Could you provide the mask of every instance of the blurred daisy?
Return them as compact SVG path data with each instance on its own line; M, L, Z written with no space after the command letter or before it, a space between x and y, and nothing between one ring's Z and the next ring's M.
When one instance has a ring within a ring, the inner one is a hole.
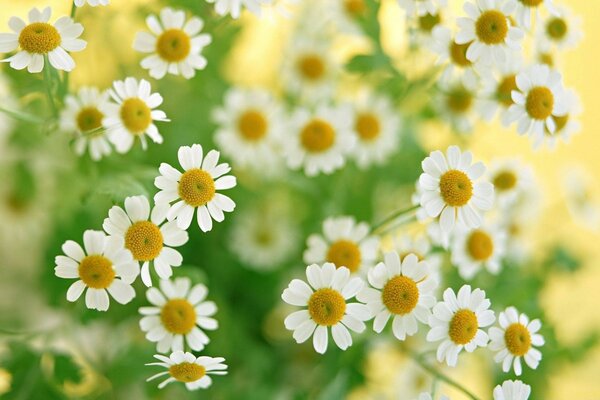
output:
M169 121L164 111L154 109L163 103L163 97L157 93L151 93L151 87L149 82L143 79L138 82L135 78L129 77L122 81L114 81L113 89L109 89L110 96L118 104L111 104L109 113L103 122L107 127L109 140L114 144L118 153L125 153L131 149L135 139L139 137L143 150L147 148L146 134L154 143L162 143L163 139L153 121Z
M431 47L435 41L434 35L435 29L443 26L443 13L441 9L432 14L427 13L418 17L418 18L415 22L415 28L414 32L416 36L416 44L422 43L426 47Z
M207 389L212 383L212 379L209 375L227 375L227 365L223 363L225 359L221 357L212 358L214 357L202 356L196 357L192 353L180 351L173 351L169 357L158 354L153 357L160 361L151 363L145 365L165 367L167 371L161 372L150 377L146 380L149 381L162 377L169 376L157 386L160 390L170 383L175 382L180 382L185 383L187 390Z
M439 91L433 104L437 109L442 119L447 120L451 125L453 129L459 133L470 133L473 129L476 116L475 112L479 106L478 95L477 79L467 70L460 75L452 77L444 76L438 82Z
M209 3L214 3L215 12L219 15L229 15L235 19L239 18L244 7L254 14L260 17L262 6L271 4L274 0L205 0Z
M46 58L55 69L67 71L74 70L75 62L67 52L84 50L86 46L86 41L77 38L83 33L83 26L66 16L60 18L52 25L48 23L51 16L51 8L47 7L41 11L34 7L28 13L29 25L21 19L13 16L9 20L8 24L14 33L0 33L0 54L18 50L16 54L6 59L0 61L9 62L11 67L17 70L26 68L31 73L37 73L42 71Z
M186 80L195 76L195 70L203 70L207 64L207 60L201 53L204 47L211 43L211 36L207 34L199 34L204 24L200 18L193 16L186 23L184 11L165 7L160 11L160 19L155 15L148 15L146 22L151 32L137 32L132 48L143 53L152 53L141 61L142 68L149 70L150 76L156 79L161 79L168 73L175 75L181 74Z
M485 347L488 343L488 335L481 329L490 325L495 321L494 311L488 309L491 303L485 296L485 292L480 289L471 290L470 285L465 285L460 288L457 295L450 287L443 292L443 300L433 307L433 314L430 318L429 322L431 329L427 335L427 340L431 342L442 341L437 350L437 360L441 362L446 361L449 366L456 366L459 353L464 349L468 352L472 352L478 347Z
M514 10L516 16L517 22L520 26L526 29L530 29L532 24L532 16L539 18L540 8L546 7L548 11L552 14L557 14L556 8L553 4L553 0L516 0L516 7Z
M426 14L436 14L440 8L447 6L447 0L398 0L398 4L404 9L409 16L415 15L415 12L418 16L422 16Z
M418 180L422 190L420 200L420 204L431 218L440 217L440 226L443 232L450 232L456 225L476 228L480 226L482 221L482 212L492 208L494 196L493 184L486 182L475 182L485 174L485 167L482 162L472 163L472 154L468 151L462 153L457 146L450 146L447 151L446 156L440 151L435 151L422 161L423 172Z
M169 221L176 220L179 229L188 229L194 216L194 211L197 210L197 221L200 228L203 232L211 231L214 220L221 223L224 219L224 212L232 212L236 206L232 199L216 191L230 189L236 186L236 178L232 175L226 175L231 169L227 163L218 164L219 158L219 151L211 150L203 158L203 148L199 143L192 146L181 146L178 151L178 160L185 172L182 173L168 164L162 163L159 169L161 175L155 178L155 186L160 190L154 197L156 204L176 202L170 206L167 215Z
M548 129L544 129L544 134L538 134L532 137L534 150L546 145L551 150L556 148L558 142L570 143L572 136L580 132L581 128L579 117L582 112L581 102L576 92L571 89L567 89L564 94L565 102L567 105L567 113L563 116L552 116L556 127L554 133L550 133Z
M432 39L429 46L434 53L438 55L437 64L446 66L439 81L448 82L458 74L468 87L472 88L476 88L478 81L478 76L473 67L473 62L468 59L466 54L471 42L460 44L457 43L450 29L444 26L440 25L432 29Z
M452 263L458 268L459 274L464 280L470 280L480 271L484 268L493 274L498 274L502 267L501 263L506 251L506 233L498 227L487 224L477 229L461 230L457 230L454 235L451 256Z
M489 346L492 351L496 352L494 359L497 363L502 363L502 368L505 373L510 371L511 365L517 377L522 374L521 358L523 358L526 364L532 369L536 369L542 357L541 353L536 347L544 346L544 340L542 336L537 333L541 327L541 322L537 319L530 322L528 318L525 314L519 314L517 310L513 307L508 307L505 311L500 313L498 319L501 328L493 327L489 328L489 336L491 341Z
M61 278L78 280L69 287L66 297L68 301L75 302L87 287L85 299L87 308L105 311L109 308L109 293L119 304L128 304L135 296L135 291L131 285L139 273L139 267L125 248L122 239L114 237L107 237L102 231L86 230L83 237L85 251L77 242L69 240L63 244L62 249L65 255L60 255L55 258L55 275Z
M494 388L493 393L493 400L528 400L531 392L531 386L524 384L521 380L511 381L506 380L501 384L503 385L498 385Z
M86 3L93 7L101 5L101 6L105 6L109 4L110 0L74 0L75 6L79 7L83 7Z
M337 1L323 2L326 9L319 11L325 13L321 17L326 16L331 18L340 32L356 35L363 35L362 30L358 23L358 19L366 16L368 11L367 0L335 0Z
M338 217L336 218L327 218L323 223L323 235L315 234L310 235L307 241L307 248L304 253L303 258L305 263L310 264L328 262L334 264L336 268L345 267L353 273L370 268L375 263L379 246L379 238L369 235L370 228L368 224L364 222L357 223L353 217Z
M583 37L583 33L581 30L582 23L581 18L577 17L572 14L571 10L563 6L556 6L556 15L549 15L543 20L538 29L537 35L538 45L543 48L548 49L554 46L560 49L572 49L580 42Z
M74 147L76 153L80 156L88 149L91 158L96 161L111 153L112 149L107 138L103 123L105 117L109 112L109 107L108 92L100 92L96 87L81 87L76 95L67 95L65 99L65 106L61 113L60 120L60 127L62 131L75 133L76 137Z
M499 207L503 209L509 209L521 196L525 195L529 187L534 184L533 172L530 166L517 159L497 159L492 162L488 176L489 181L491 181L494 186L495 200Z
M172 275L172 267L179 267L182 263L183 259L180 253L169 246L179 247L188 241L188 233L178 228L175 222L165 222L169 206L165 204L157 204L151 211L149 202L146 196L133 196L125 198L125 210L118 206L113 206L108 212L109 217L104 220L103 227L107 234L118 237L124 241L126 247L131 253L134 259L141 263L141 279L146 286L152 286L150 267L152 263L156 272L161 279L169 279Z
M183 350L185 344L195 351L200 351L209 343L209 339L203 330L215 330L218 326L217 322L212 316L218 311L215 303L211 301L205 301L208 291L205 285L199 283L191 288L191 279L183 277L172 280L162 278L159 282L160 291L157 287L150 287L146 292L147 300L153 305L149 307L142 307L138 310L143 316L140 322L140 327L146 334L146 339L152 342L157 342L157 351L163 353Z
M523 68L523 62L520 53L515 52L505 63L497 63L493 68L487 69L482 73L480 78L481 86L480 100L478 103L478 108L480 113L485 120L491 121L500 109L501 120L504 126L508 126L510 123L508 110L510 106L514 104L512 97L512 92L517 89L516 76Z
M18 103L14 97L9 82L0 70L0 102L5 110L18 110ZM4 139L8 136L14 125L14 120L6 112L0 112L0 149L5 148L4 143Z
M345 350L352 345L352 338L348 329L361 334L365 329L364 321L371 318L370 310L365 305L358 303L347 303L364 287L364 282L358 277L350 278L350 272L346 267L337 268L331 263L326 263L321 267L315 264L309 265L306 270L306 274L309 284L299 279L293 279L282 294L282 299L289 304L307 308L288 315L284 322L287 329L294 331L293 336L297 343L303 343L313 335L313 346L318 353L323 354L328 349L328 331L331 327L331 333L334 341L340 349Z
M392 330L395 337L399 340L405 340L407 336L412 336L418 332L418 321L427 325L431 312L431 308L435 305L436 301L433 291L437 286L438 282L430 276L427 262L418 260L417 255L409 254L401 261L398 253L393 251L385 254L384 261L369 270L368 281L372 287L365 288L357 294L357 299L367 305L375 317L373 325L373 330L378 333L382 332L392 316Z
M580 166L572 166L562 172L562 186L565 196L566 204L572 218L578 223L592 230L597 231L600 229L600 195L598 191L598 185L594 176L585 169Z
M293 169L303 168L307 176L314 176L321 172L329 175L335 170L341 168L345 163L345 157L353 148L355 144L355 138L352 132L350 110L342 106L333 107L321 105L312 113L305 109L299 109L290 118L290 136L283 142L285 154L288 166Z

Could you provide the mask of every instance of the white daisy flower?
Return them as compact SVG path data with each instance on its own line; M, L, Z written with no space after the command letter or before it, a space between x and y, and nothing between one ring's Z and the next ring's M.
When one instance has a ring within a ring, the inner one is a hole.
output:
M178 151L178 160L184 172L179 171L168 164L162 163L159 169L161 175L155 178L155 186L160 190L154 197L155 203L172 203L167 214L167 219L171 221L176 220L179 228L187 230L191 223L195 210L197 210L197 221L200 228L203 232L211 231L214 220L221 223L224 219L224 212L232 212L236 206L232 199L218 192L235 187L237 183L234 175L226 175L231 169L227 163L218 164L219 158L219 151L211 150L203 158L203 148L199 143L192 146L181 146Z
M562 6L556 6L557 15L548 15L539 26L536 37L538 42L538 46L544 49L549 49L553 46L561 50L574 48L583 39L583 33L581 29L582 21L579 16L574 16L569 8Z
M439 275L443 259L440 253L433 253L431 241L426 234L417 236L401 235L393 238L393 248L400 256L401 262L409 254L415 254L419 261L427 260L428 274L440 282Z
M137 32L132 48L143 53L152 53L141 61L142 68L149 70L150 76L156 79L161 79L168 73L175 75L181 74L186 80L195 76L195 71L204 69L207 64L207 60L201 53L204 47L211 43L212 39L209 34L200 34L204 24L201 18L193 16L186 22L185 11L164 7L160 13L160 19L155 15L149 15L145 21L151 32Z
M366 0L337 0L339 1L325 2L319 2L324 6L315 12L315 18L327 19L324 23L332 21L339 32L355 35L363 35L362 30L358 23L358 19L362 18L366 15L368 8ZM317 4L322 5L313 1L312 7Z
M192 353L180 351L173 351L169 357L157 354L153 357L160 361L147 364L145 365L165 367L167 371L161 372L154 375L146 380L149 381L162 377L169 376L157 386L160 390L170 383L175 382L180 382L185 383L185 387L189 390L205 389L212 385L212 379L210 375L227 375L227 365L223 363L225 359L221 357L212 358L214 357L202 356L196 357Z
M475 71L473 62L466 57L467 51L471 42L461 44L457 43L455 38L450 29L441 25L439 25L432 29L432 39L429 46L434 53L438 55L437 64L446 66L445 67L439 82L449 83L458 74L469 88L476 88L478 83L478 73Z
M104 123L107 127L109 140L114 144L118 153L124 153L130 150L136 138L139 138L143 149L147 148L146 134L154 143L162 143L163 139L153 121L169 121L164 111L154 109L163 103L163 97L157 93L151 93L151 87L149 82L143 79L138 82L135 78L129 77L122 81L114 81L113 89L109 89L109 94L117 104L111 104L109 114L105 119Z
M392 330L395 337L399 340L405 340L407 336L414 336L418 330L418 321L427 325L431 312L431 308L437 303L433 292L438 283L429 273L427 261L419 261L415 254L409 254L401 261L398 253L394 251L384 254L384 261L369 270L368 281L372 287L365 288L357 294L357 299L367 305L375 317L373 325L373 330L378 333L382 332L392 316Z
M496 226L487 224L483 226L475 229L461 230L457 230L453 238L453 243L451 251L451 262L458 268L459 274L464 280L470 280L480 271L484 268L493 274L498 274L502 267L502 260L506 252L506 245L507 235L505 231Z
M344 267L336 268L333 263L326 263L321 267L316 264L309 265L306 270L307 279L309 284L299 279L293 279L282 294L282 298L286 303L307 308L288 315L284 321L286 329L294 331L293 336L297 343L303 343L313 335L313 346L318 353L323 354L327 350L328 342L328 331L331 327L331 333L334 341L340 349L345 350L352 345L352 338L348 329L361 334L365 329L364 321L372 318L369 309L363 304L346 302L362 290L364 283L362 279L357 277L350 278L350 270Z
M398 0L398 4L404 9L409 16L415 15L422 16L428 14L435 15L439 9L447 6L447 0Z
M311 234L307 240L307 248L304 253L303 258L305 263L309 264L329 262L334 264L336 268L345 267L349 269L351 273L356 273L362 270L365 271L375 264L379 247L379 238L370 235L370 226L364 222L357 223L353 217L330 217L323 222L323 235Z
M79 279L69 287L66 296L68 301L75 302L87 287L85 298L87 308L105 311L109 308L109 293L119 304L128 304L135 296L135 291L131 285L139 273L139 267L125 248L122 239L114 237L108 237L101 231L86 230L83 237L85 251L77 242L69 240L63 244L62 249L65 255L60 255L55 258L55 275L60 278L71 279Z
M179 252L169 246L179 247L188 242L188 233L177 227L175 222L165 222L167 212L170 207L166 204L157 204L151 211L149 202L146 196L133 196L125 198L125 210L118 206L113 206L108 212L109 217L104 220L103 227L107 234L118 237L124 241L126 247L131 253L134 259L141 264L141 280L147 286L152 286L150 267L152 263L156 272L161 279L169 279L172 275L172 267L177 267L182 264L183 258Z
M500 117L504 126L508 126L510 123L508 110L510 106L514 104L512 97L512 91L517 90L516 75L523 70L523 60L520 53L514 52L505 63L498 63L492 68L488 68L481 74L480 79L481 84L480 99L478 103L478 108L479 112L484 119L488 121L492 120L500 109Z
M104 6L109 5L110 1L111 0L74 0L75 6L79 7L83 7L86 3L93 7L100 6L98 5Z
M494 311L488 309L491 304L489 300L485 298L485 291L478 289L471 291L470 285L465 285L460 288L457 295L450 287L443 292L443 300L433 307L433 314L430 318L429 323L431 329L427 335L427 340L431 342L442 341L437 350L437 360L441 362L446 361L449 366L456 366L459 353L464 349L468 352L472 352L478 347L485 347L488 343L488 335L481 329L494 323L495 319Z
M491 164L488 176L489 181L494 185L495 200L500 208L506 210L512 207L522 197L528 194L529 189L534 183L533 171L531 167L518 159L495 159Z
M482 212L492 209L494 194L494 189L492 184L488 182L476 181L485 174L485 167L482 162L472 163L472 155L470 151L463 152L456 146L450 146L446 153L446 158L441 151L433 151L422 163L423 172L418 180L422 190L420 200L420 204L431 218L440 217L439 223L443 232L450 232L457 225L472 228L480 227L482 220Z
M521 380L511 381L506 380L501 384L503 385L498 385L494 388L493 393L493 400L528 400L531 392L531 386L524 384Z
M549 149L554 150L559 142L570 143L572 136L581 131L581 125L579 118L582 112L581 102L576 92L571 89L566 89L564 93L564 98L567 105L567 113L563 116L551 116L556 126L554 133L550 133L546 127L543 135L539 134L532 138L534 149L538 149L543 146L547 146Z
M146 334L146 339L152 342L157 342L157 351L161 353L183 350L185 344L195 351L200 351L209 343L209 339L203 330L215 330L218 326L217 322L212 316L218 311L215 303L211 301L205 301L208 291L205 285L197 284L191 287L191 280L185 277L181 277L173 280L163 279L159 281L160 290L153 286L146 291L147 300L154 306L142 307L138 311L144 316L140 321L140 327Z
M556 14L558 13L553 3L553 0L516 0L516 8L513 10L516 16L517 22L520 26L526 29L530 29L532 25L532 17L539 18L540 8L544 7L552 14Z
M445 75L438 82L438 87L439 91L436 95L433 104L440 114L441 118L448 121L454 130L460 133L468 133L472 132L477 116L475 112L479 107L478 81L472 70L468 69L453 76Z
M520 376L522 373L521 358L523 358L526 364L532 369L536 369L542 357L541 352L536 348L544 345L544 337L538 333L541 327L541 322L537 319L530 322L528 317L524 314L519 314L517 310L513 307L508 307L505 311L500 313L498 319L501 328L491 327L488 332L491 341L489 346L490 350L496 352L495 361L502 364L502 368L504 372L509 372L512 366L516 375Z
M567 208L572 218L578 223L594 231L600 230L600 195L599 186L595 176L586 169L581 166L570 166L562 172L561 182L562 190L564 191Z
M220 16L229 15L235 19L239 18L244 7L257 16L261 16L262 7L273 3L273 0L205 0L209 3L214 3L215 12Z
M28 13L29 25L21 19L13 16L9 20L8 24L14 33L0 33L0 53L12 52L18 50L16 54L0 62L9 62L11 67L17 70L26 68L31 73L37 73L42 71L46 57L52 66L58 70L70 71L74 69L76 63L67 52L83 51L87 44L84 40L77 38L83 33L83 26L66 16L60 18L52 25L48 23L51 16L51 8L47 7L41 11L34 7Z
M466 55L467 59L473 62L478 62L487 65L506 62L510 54L509 50L520 50L524 32L519 28L510 23L509 18L516 6L515 0L479 0L475 2L465 2L464 9L468 16L458 18L457 23L460 29L456 36L456 42L460 44L469 44Z

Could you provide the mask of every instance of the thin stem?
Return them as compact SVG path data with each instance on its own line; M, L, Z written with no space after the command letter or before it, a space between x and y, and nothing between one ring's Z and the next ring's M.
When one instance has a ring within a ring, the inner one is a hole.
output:
M52 66L50 64L47 56L44 56L45 60L44 73L44 81L49 102L52 111L52 115L57 118L58 114L58 109L55 101L53 92L52 87L52 78L51 74L52 74L51 70Z
M20 121L32 123L37 124L44 124L45 120L30 114L19 111L11 110L1 107L0 108L0 113L4 113L13 118Z
M376 224L372 227L372 232L375 233L386 225L394 221L401 216L411 213L416 210L417 210L419 206L418 205L416 206L412 206L408 208L399 210L399 211L393 213L387 217L383 220Z
M75 5L75 1L73 1L72 4L72 6L70 14L70 18L73 19L75 18L76 10L77 10L77 6Z

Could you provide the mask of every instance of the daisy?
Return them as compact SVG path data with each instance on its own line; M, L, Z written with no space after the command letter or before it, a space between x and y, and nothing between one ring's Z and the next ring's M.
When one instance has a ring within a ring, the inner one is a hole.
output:
M368 224L364 222L357 223L353 217L338 217L336 218L327 218L323 223L323 235L315 234L310 235L307 241L307 248L304 253L303 258L305 263L310 264L327 262L332 263L336 268L345 267L349 269L352 274L362 270L366 270L375 264L379 247L379 238L369 235L370 228Z
M103 228L109 235L118 237L124 241L126 247L131 253L134 259L141 264L141 279L146 286L152 286L150 271L150 265L153 264L155 271L161 279L169 279L172 275L172 267L179 267L182 263L183 259L180 253L169 246L179 247L188 241L188 233L177 227L175 222L165 222L169 206L165 204L155 205L151 212L149 201L145 196L134 196L125 198L125 210L118 206L113 206L109 211L109 217L104 220Z
M500 110L501 120L504 126L508 126L510 123L508 110L510 106L514 104L512 97L512 92L517 89L516 76L523 68L523 62L522 57L519 52L513 52L507 61L503 63L496 63L495 68L486 69L480 76L481 87L479 106L478 108L481 115L486 121L491 121Z
M565 200L567 208L572 218L578 223L594 231L600 230L600 197L599 186L594 176L587 170L579 166L570 166L562 172L561 186L565 196Z
M185 344L195 351L200 351L209 343L209 339L202 329L207 330L215 330L218 326L217 322L212 316L218 311L215 303L211 301L204 301L209 291L204 284L197 284L191 288L191 279L183 277L173 280L163 279L159 281L160 290L153 286L146 291L147 300L153 305L149 307L142 307L138 310L143 316L140 322L140 327L146 334L146 339L152 342L157 342L157 351L161 353L183 350Z
M511 381L506 380L501 384L503 385L498 385L494 388L493 393L493 400L527 400L531 392L531 386L524 384L521 380Z
M556 130L557 125L554 118L566 115L568 111L568 103L562 83L562 78L561 74L545 65L534 65L519 73L516 78L517 89L512 92L513 105L508 110L507 122L517 122L517 130L519 134L531 133L534 138L544 134L546 128L552 135Z
M468 352L472 352L478 347L485 347L488 343L488 335L481 329L490 325L495 321L495 316L493 311L489 309L491 303L485 296L485 291L478 289L471 291L470 285L465 285L460 288L457 295L450 287L443 292L443 300L433 307L433 314L430 318L429 323L431 329L427 335L427 341L433 342L442 341L437 350L437 360L441 362L446 361L448 365L452 367L456 366L459 353L464 349Z
M527 194L528 190L534 183L533 171L530 166L517 159L497 159L492 162L488 176L489 181L494 185L495 199L499 207L503 209L508 209L523 196Z
M93 161L96 161L111 153L112 149L107 138L103 123L105 117L108 113L109 107L108 92L100 92L97 88L91 87L81 87L76 95L67 95L65 99L65 107L61 113L60 120L60 127L63 131L76 133L76 137L74 146L76 154L82 156L87 148Z
M188 390L207 389L212 383L212 378L208 375L227 375L227 365L223 363L225 359L221 357L212 358L214 357L202 356L196 357L192 353L180 351L173 351L169 357L157 354L153 357L160 361L146 364L150 366L158 366L166 368L168 370L154 375L146 380L149 381L168 375L169 377L158 385L159 390L163 388L170 383L178 381L184 383Z
M344 33L360 36L363 34L358 21L360 18L364 18L367 14L368 11L367 0L337 0L339 1L327 2L323 2L324 9L319 10L314 14L322 13L320 16L316 14L316 18L331 18L336 26L338 31Z
M552 116L556 126L554 133L550 133L546 127L543 134L539 134L532 138L534 149L538 149L544 145L553 150L556 148L558 142L561 141L568 144L571 140L571 137L581 131L581 125L579 119L579 117L582 112L581 102L575 90L567 89L564 94L565 103L567 104L567 113L563 116Z
M151 93L151 87L149 82L143 79L138 82L135 78L129 77L122 81L114 81L113 89L109 89L110 96L118 104L111 104L109 114L105 120L108 131L108 138L115 146L118 153L124 153L130 150L136 138L139 138L143 149L147 148L146 134L154 143L162 143L163 139L153 121L169 121L163 111L154 109L164 102L159 93Z
M510 371L512 365L516 375L520 376L522 372L521 359L522 357L526 363L531 369L536 369L542 357L541 353L536 347L544 346L544 341L543 336L537 333L541 327L541 322L537 319L529 322L529 318L524 314L519 314L517 310L513 307L508 307L505 311L500 313L498 319L501 328L491 327L488 332L491 341L489 346L492 351L496 352L495 361L502 364L502 368L505 373Z
M557 14L557 11L553 3L553 0L516 0L516 7L514 10L517 19L517 23L521 26L526 29L530 29L532 24L532 16L539 17L540 8L543 6L547 8L549 12L553 14Z
M384 257L384 261L369 270L368 281L372 287L365 288L357 294L357 299L367 305L375 317L373 325L373 330L378 333L382 332L390 318L393 317L392 328L394 336L399 340L405 340L407 336L412 336L418 332L418 321L424 324L428 323L432 308L436 302L433 292L437 285L437 281L430 276L427 262L418 260L416 254L409 254L401 261L398 252L387 252Z
M569 8L561 6L556 8L556 15L549 15L543 20L538 29L537 36L538 44L541 48L548 49L554 46L560 49L572 49L580 42L583 37L583 33L581 30L582 23L581 18L574 16Z
M214 3L215 12L219 15L229 15L235 19L239 18L244 7L257 16L261 16L261 8L265 5L272 4L273 0L205 0L209 3Z
M479 271L485 268L492 274L498 274L502 266L501 262L506 252L506 242L507 236L505 231L495 226L485 225L476 229L462 230L458 230L454 236L451 254L452 263L458 268L459 274L463 279L468 280L472 279Z
M472 132L476 117L475 112L479 106L477 78L471 70L464 70L461 75L449 76L442 76L438 83L439 92L436 97L434 104L443 119L447 120L458 133L467 133Z
M69 287L66 297L68 301L75 302L87 287L85 299L87 308L105 311L109 308L109 293L119 304L128 304L135 296L135 291L131 285L139 273L139 267L132 258L130 253L125 249L123 241L119 238L106 236L102 231L86 230L83 237L85 251L77 242L69 240L63 244L62 249L65 255L60 255L55 258L55 275L60 278L79 279Z
M204 24L201 18L194 16L185 22L185 11L164 7L160 13L160 19L155 15L148 15L146 22L151 32L137 32L132 48L143 53L152 53L141 61L142 68L149 70L150 76L156 79L161 79L168 73L175 75L181 74L186 80L195 76L195 70L203 70L207 64L207 60L201 53L204 47L211 43L211 36L207 34L199 34Z
M439 223L443 232L450 232L457 225L472 228L480 227L482 220L481 212L492 209L494 195L494 189L492 184L488 182L476 182L485 172L485 167L482 162L472 163L472 155L469 151L462 153L458 146L450 146L446 153L446 158L441 151L433 151L422 163L423 172L418 180L422 190L420 200L420 204L431 218L440 217Z
M415 254L419 261L427 260L428 271L429 275L435 278L439 283L439 273L443 261L440 253L436 253L432 252L432 244L428 236L423 234L418 236L401 235L393 238L393 248L400 256L401 262L409 254Z
M434 53L438 55L437 62L440 65L444 65L444 69L440 81L445 82L449 81L458 74L462 77L468 87L475 88L478 82L478 75L474 68L473 62L466 57L467 50L471 42L461 44L457 43L450 29L441 25L439 25L432 29L432 39L429 46Z
M60 18L52 25L48 23L51 16L51 8L47 7L41 11L36 8L30 10L28 16L30 24L26 24L23 20L17 17L11 17L8 24L14 33L0 33L0 52L4 53L18 50L16 54L6 59L0 61L9 62L11 67L17 70L26 69L31 73L37 73L42 71L46 57L54 69L68 71L74 70L75 62L67 52L72 51L81 51L85 49L87 42L77 38L83 33L83 26L66 16Z
M180 229L189 229L195 210L197 210L197 221L200 228L205 233L212 229L212 219L221 223L224 219L224 212L232 212L236 206L232 199L216 191L230 189L236 186L236 178L232 175L226 175L231 169L227 163L218 164L219 158L219 151L211 150L203 158L203 148L199 143L192 146L181 146L178 151L178 160L184 172L179 171L168 164L162 163L159 169L161 175L155 178L155 186L160 190L154 197L155 203L172 203L167 214L167 219L171 221L176 220Z
M100 5L105 6L109 4L110 0L74 0L75 6L79 7L83 7L86 3L93 7Z
M469 44L466 54L467 59L473 62L480 62L485 65L506 62L510 53L508 49L520 50L524 32L519 28L510 23L509 18L516 6L515 0L481 0L476 3L468 2L464 3L464 9L468 16L456 19L460 29L455 39L458 44Z
M428 14L433 15L437 13L440 8L447 6L447 0L398 0L398 4L404 9L410 17L416 13L419 17Z
M333 263L324 263L322 267L316 264L309 265L306 270L307 279L309 284L299 279L293 279L282 294L282 299L289 304L307 308L288 315L284 322L286 329L294 331L293 336L297 343L303 343L313 335L313 346L318 353L323 354L327 349L329 327L334 341L340 349L345 350L352 345L352 338L348 329L361 334L365 329L364 321L371 318L370 310L365 305L358 303L348 303L347 301L354 297L362 290L364 283L361 278L356 277L351 279L349 269L342 267L336 269Z

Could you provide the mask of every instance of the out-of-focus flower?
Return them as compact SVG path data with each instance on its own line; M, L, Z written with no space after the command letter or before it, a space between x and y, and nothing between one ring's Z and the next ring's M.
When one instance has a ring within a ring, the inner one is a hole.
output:
M2 104L1 108L10 111L17 111L17 102L13 95L8 81L2 72L0 70L0 103ZM4 141L14 126L14 120L5 112L0 110L0 157L4 148Z
M514 52L505 63L496 63L494 68L485 69L481 74L481 85L480 100L478 103L479 112L484 119L491 121L500 109L500 118L504 126L510 125L508 110L510 106L514 104L512 97L512 92L517 89L516 76L523 68L523 61L520 53Z
M467 230L457 230L453 237L453 243L451 251L451 255L452 263L458 268L460 276L466 280L470 280L480 271L484 268L493 274L498 274L502 266L501 262L506 252L506 233L498 227L487 224L479 228Z
M492 161L488 176L489 181L494 185L495 200L498 207L505 210L508 209L523 196L527 193L528 189L534 184L533 172L530 166L517 159L497 159Z
M516 0L516 7L514 10L514 15L516 15L517 23L525 29L530 29L532 25L532 18L539 19L540 9L544 7L552 14L557 14L557 11L553 3L553 0Z
M432 15L437 13L439 9L447 5L447 0L398 0L398 4L404 9L405 9L407 14L411 16L415 14L419 16L422 16L426 14L430 14Z
M533 144L535 150L545 145L551 149L555 149L558 142L570 143L571 137L581 131L581 125L579 119L579 117L582 112L581 102L575 90L569 89L564 91L565 102L567 105L567 113L563 116L552 116L556 126L555 132L551 133L548 129L544 129L544 134L539 134L533 137Z
M475 111L479 108L478 89L477 81L474 77L472 70L467 70L452 76L447 74L442 76L438 83L439 92L437 93L433 104L440 114L441 118L448 121L451 125L453 129L459 133L471 133L477 116Z
M440 79L443 83L449 83L453 77L460 76L467 86L471 88L475 88L478 82L478 76L474 69L474 63L466 57L470 43L458 44L456 40L449 28L439 25L432 29L432 39L429 46L434 53L438 55L437 63L444 66L444 70Z
M436 279L439 284L440 280L440 270L442 263L442 258L440 253L432 253L432 243L425 234L422 234L417 236L402 235L393 238L393 249L398 252L401 260L402 260L409 254L415 254L419 261L427 260L428 274Z
M577 46L583 37L583 33L581 29L582 23L581 18L572 14L571 10L563 6L556 6L556 15L549 15L543 20L538 29L537 36L537 45L544 49L548 50L555 46L560 49L571 49Z
M183 382L188 390L207 389L212 383L212 378L208 375L227 375L227 365L223 363L225 359L221 357L195 356L192 353L180 351L175 351L168 357L158 354L153 356L161 362L150 363L145 365L156 366L160 366L168 370L154 375L146 380L150 381L160 377L170 376L158 385L159 390L163 388L170 383L175 382Z
M511 381L506 380L501 384L503 385L498 385L494 388L493 393L493 400L528 400L531 392L531 386L524 384L521 380Z
M219 15L229 15L235 19L239 18L244 7L257 16L261 16L261 8L265 5L271 4L274 0L205 0L209 3L215 3L215 12Z
M592 230L597 231L600 229L600 196L597 183L594 178L589 172L580 167L571 167L562 172L562 184L565 195L566 205L571 215L576 222Z
M110 2L110 0L74 0L75 6L79 7L83 7L86 3L93 7L100 6L98 5L104 6L108 5Z

